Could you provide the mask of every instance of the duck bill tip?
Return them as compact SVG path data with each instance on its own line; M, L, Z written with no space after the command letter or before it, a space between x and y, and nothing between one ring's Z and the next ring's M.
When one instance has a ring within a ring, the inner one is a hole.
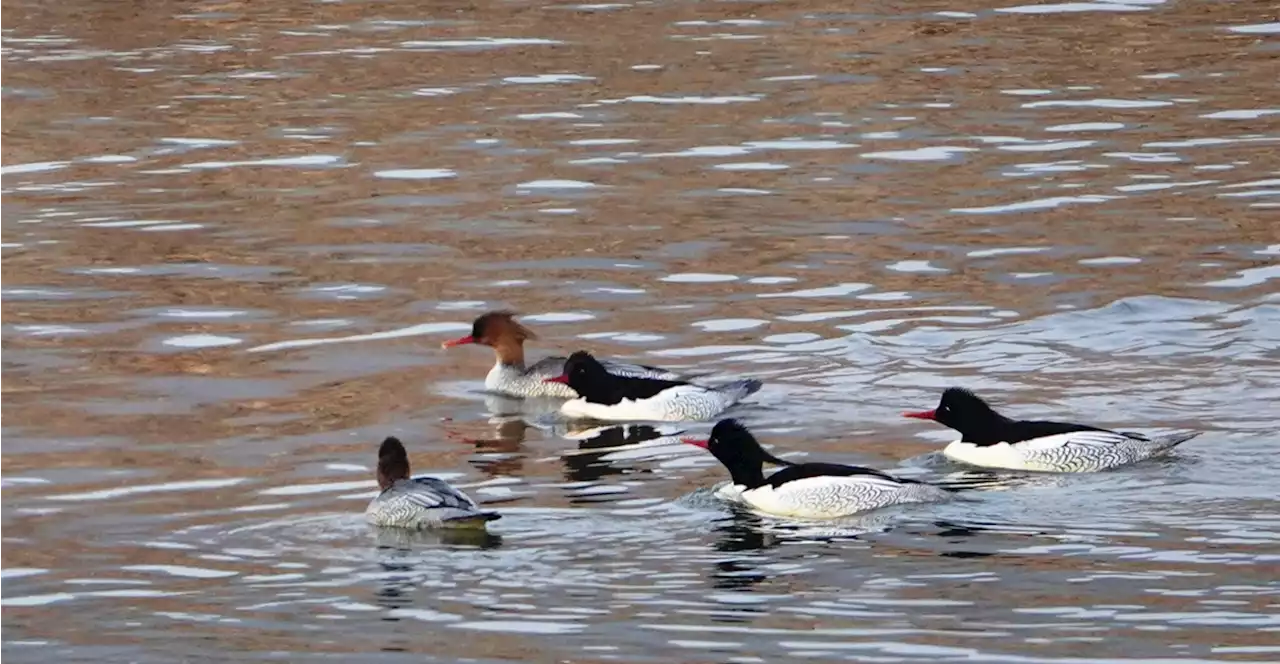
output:
M470 335L446 341L441 344L443 350L457 346L471 344L475 343L475 338Z
M708 449L708 440L699 438L687 437L681 437L680 439L682 443L692 445L704 449Z
M544 383L553 383L568 384L568 375L560 375L560 376L549 378L543 380Z
M917 419L928 420L932 420L936 421L936 410L928 410L924 411L903 412L903 417Z

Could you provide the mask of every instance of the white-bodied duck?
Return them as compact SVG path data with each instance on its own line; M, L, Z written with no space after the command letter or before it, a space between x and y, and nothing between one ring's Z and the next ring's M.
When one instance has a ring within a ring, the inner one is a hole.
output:
M942 454L951 459L976 466L1005 469L1056 472L1092 472L1105 470L1166 454L1182 443L1197 436L1200 432L1187 432L1151 437L1136 433L1114 431L1088 425L1045 421L1014 420L1000 414L975 394L963 388L955 387L945 390L937 407L933 410L903 413L905 417L932 420L958 431L962 437L944 447Z

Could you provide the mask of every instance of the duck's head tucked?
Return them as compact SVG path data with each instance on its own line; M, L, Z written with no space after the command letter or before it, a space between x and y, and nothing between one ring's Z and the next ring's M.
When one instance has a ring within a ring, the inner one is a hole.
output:
M545 381L565 384L580 394L586 395L610 391L618 378L609 373L603 365L586 351L577 351L568 357L564 366L564 372L561 376L550 378Z
M982 399L967 389L953 387L944 391L938 406L933 410L903 413L905 417L920 419L932 420L963 433L987 429L1000 424L1004 419Z
M405 446L395 437L387 437L381 444L378 455L377 479L380 490L385 490L392 486L395 482L410 477L410 467Z
M729 470L735 484L753 487L763 483L763 466L765 462L784 464L789 463L776 458L765 450L745 426L733 419L719 421L713 428L708 439L682 438L683 442L697 446L707 450Z
M461 345L474 344L488 346L494 349L500 361L509 364L518 364L523 362L523 341L537 339L535 334L515 320L515 313L508 311L495 311L484 314L474 320L471 334L460 338L444 342L441 346L446 349Z

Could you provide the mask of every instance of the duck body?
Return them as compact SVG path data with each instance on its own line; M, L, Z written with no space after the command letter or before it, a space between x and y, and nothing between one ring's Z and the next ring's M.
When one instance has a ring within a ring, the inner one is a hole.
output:
M1198 436L1200 432L1186 432L1149 437L1138 433L1114 431L1088 425L1046 421L1014 420L999 414L976 395L959 387L946 390L939 405L935 410L907 413L907 417L933 420L960 431L961 438L947 445L942 452L945 457L967 464L991 468L1048 472L1098 472L1165 455L1182 443Z
M894 477L869 468L825 463L805 463L790 466L774 473L757 486L739 485L738 500L754 509L771 515L809 519L824 519L837 518L900 504L937 502L951 499L952 492L930 484Z
M397 481L372 500L366 511L366 519L375 526L415 529L449 527L483 527L486 522L500 518L497 513L482 511L471 498L442 480L425 476Z
M410 478L407 454L402 443L394 437L388 437L380 447L377 477L381 492L370 502L365 512L366 521L375 526L411 529L440 528L483 528L487 522L501 518L498 513L481 510L471 498L445 481L431 477Z
M545 358L526 368L522 363L507 363L499 359L485 377L485 390L512 396L532 398L553 398L574 399L580 395L566 384L545 381L563 374L567 356L554 356ZM623 377L647 378L663 380L679 380L682 375L661 368L611 361L601 362L611 374Z
M688 439L684 441L711 451L731 473L732 481L716 490L716 497L741 504L762 513L774 516L807 519L834 519L899 504L936 502L950 499L954 492L942 487L892 476L870 468L828 463L793 463L778 459L764 450L746 428L732 419L718 422L708 440ZM765 478L762 468L765 462L785 467Z
M1135 433L1098 430L1057 434L1012 442L1003 441L983 445L961 439L948 444L941 453L948 458L972 465L993 468L1047 472L1098 472L1165 455L1180 444L1198 436L1199 432L1174 434L1157 437L1148 437Z
M547 379L562 375L567 358L563 356L548 357L526 367L523 345L524 341L538 339L535 334L515 320L515 314L504 311L494 311L481 315L473 321L472 334L442 343L443 348L472 344L488 346L494 350L496 362L485 378L484 384L487 391L515 397L537 398L541 397L571 399L580 395L566 384L546 382ZM606 370L621 377L649 378L665 380L681 380L681 374L656 367L612 361L603 361Z
M585 352L579 351L566 360L563 375L546 380L551 383L565 383L581 396L565 402L561 407L561 413L571 418L607 421L654 421L665 422L706 420L716 416L747 396L759 390L763 383L757 380L743 380L714 385L695 385L684 381L642 377L619 376L608 371L607 367Z

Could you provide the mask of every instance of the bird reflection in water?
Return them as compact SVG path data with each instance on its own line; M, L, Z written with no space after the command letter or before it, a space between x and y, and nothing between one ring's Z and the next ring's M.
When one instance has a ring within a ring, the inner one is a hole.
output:
M376 603L389 611L382 616L383 621L397 621L402 619L390 610L411 608L415 602L415 593L423 592L423 583L434 575L439 565L437 558L443 549L455 549L462 555L468 555L471 549L492 550L502 546L502 537L482 529L453 529L419 530L374 527L374 540L379 558L378 565L384 573L378 576L379 585L374 594Z
M563 453L566 480L577 482L593 482L607 476L638 473L646 471L629 463L615 465L613 457L619 456L618 461L634 462L644 457L625 453L629 449L634 450L651 441L668 438L672 449L681 450L679 440L673 436L683 431L668 432L652 425L612 425L608 426L563 431L562 436L578 442L578 449ZM663 444L652 447L665 447Z

